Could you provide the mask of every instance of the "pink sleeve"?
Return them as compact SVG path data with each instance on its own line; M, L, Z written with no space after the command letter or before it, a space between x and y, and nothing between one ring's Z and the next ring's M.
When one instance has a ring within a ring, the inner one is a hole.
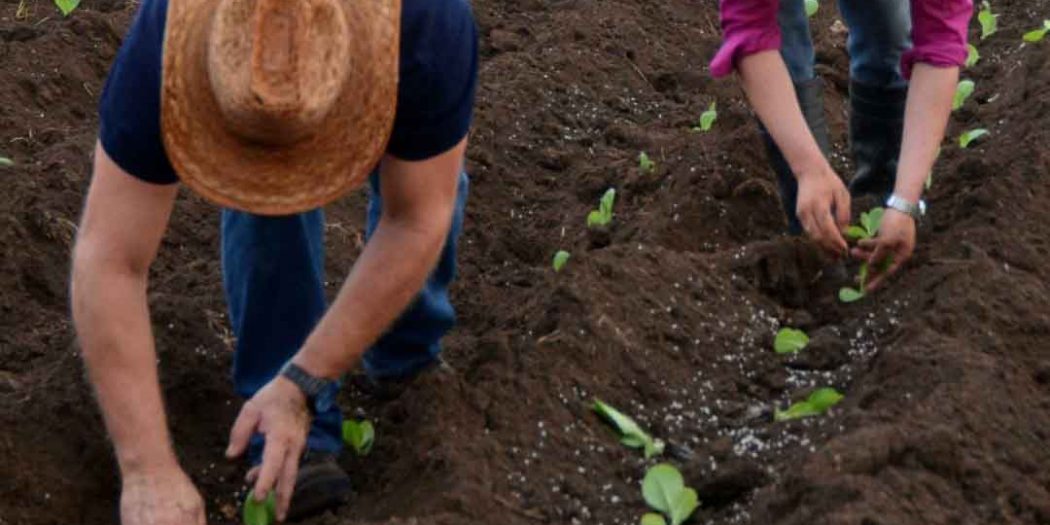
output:
M714 77L721 77L729 74L734 70L739 59L761 51L779 49L781 45L781 34L777 20L778 0L720 0L720 15L723 34L723 43L709 66Z
M940 67L962 66L967 56L967 32L969 23L973 13L973 0L911 0L913 48L904 53L902 58L901 69L905 78L910 78L914 64L922 63Z

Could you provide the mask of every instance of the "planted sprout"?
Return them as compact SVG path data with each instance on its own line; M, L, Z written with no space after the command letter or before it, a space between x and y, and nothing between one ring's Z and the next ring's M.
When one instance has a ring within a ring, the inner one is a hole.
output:
M786 411L776 410L774 415L775 421L779 422L797 419L824 414L827 410L841 401L845 397L833 388L821 388L810 394L806 401L798 402L791 405Z
M805 10L807 17L812 17L818 12L819 8L819 4L818 0L805 0Z
M965 149L975 140L990 133L988 130L983 128L977 128L979 129L970 130L963 133L959 136L959 144L961 148Z
M1042 28L1027 32L1023 36L1023 41L1031 43L1037 43L1043 40L1047 33L1050 32L1050 20L1044 20Z
M680 525L686 521L696 509L699 503L698 496L695 490L685 486L683 476L674 466L665 463L656 465L648 470L643 480L642 487L644 499L651 508L663 514L647 513L642 519L642 525L666 525L665 517L669 519L670 525Z
M777 354L792 354L797 353L805 348L808 344L810 339L806 333L801 330L789 328L782 328L776 335L774 343L774 349Z
M270 525L276 522L276 503L274 491L270 491L269 495L264 501L257 501L250 491L243 505L242 513L242 517L244 525Z
M606 226L611 222L613 214L612 209L615 202L616 192L614 188L609 188L600 199L599 208L590 212L587 218L587 226L590 228L602 227Z
M358 456L364 456L370 453L374 443L375 433L373 424L369 421L365 420L360 421L350 420L343 421L342 432L343 441L352 448Z
M846 236L855 241L875 238L878 233L885 211L882 207L876 207L869 211L861 214L859 225L851 225L847 230ZM869 273L869 266L867 262L861 264L857 278L858 288L843 287L839 290L839 301L846 303L856 302L864 297Z
M619 432L621 437L620 443L630 448L642 449L646 459L662 454L665 446L662 441L654 439L631 418L609 405L596 399L593 404L592 409Z
M997 32L997 22L998 14L992 14L990 3L986 0L982 2L982 8L978 14L978 20L982 29L981 34L981 40L983 40Z
M707 110L702 113L698 125L690 129L693 132L709 132L717 118L717 102L712 102L709 106Z
M953 101L952 110L957 110L961 108L969 97L973 94L975 87L975 83L969 79L958 82Z
M7 167L12 166L15 164L14 163L11 159L6 157L0 156L0 167Z
M971 44L967 44L967 56L965 64L966 68L971 68L975 66L979 61L981 57L979 52L977 48Z
M553 268L555 272L560 272L570 258L570 253L564 250L560 250L554 255L553 262Z
M64 16L68 16L77 8L80 3L80 0L54 0L55 5L57 6Z
M645 152L640 152L638 159L639 163L639 167L642 173L651 173L655 171L656 165Z

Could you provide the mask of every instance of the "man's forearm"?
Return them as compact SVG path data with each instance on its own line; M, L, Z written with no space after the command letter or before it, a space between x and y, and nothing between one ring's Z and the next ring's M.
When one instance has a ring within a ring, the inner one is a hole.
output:
M72 304L74 319L83 356L123 473L127 474L146 469L170 467L176 464L169 437L157 374L156 358L150 326L146 295L146 276L117 270L89 261L90 257L78 257L74 270L72 290Z
M450 220L444 223L444 227L389 220L383 218L335 301L293 361L314 374L335 379L354 366L367 347L376 341L418 294L437 261L447 236Z
M942 142L949 117L959 71L957 67L946 68L917 64L913 70L907 101L901 153L898 169L895 191L898 195L913 202L918 201L921 197L925 182L936 160L938 150Z

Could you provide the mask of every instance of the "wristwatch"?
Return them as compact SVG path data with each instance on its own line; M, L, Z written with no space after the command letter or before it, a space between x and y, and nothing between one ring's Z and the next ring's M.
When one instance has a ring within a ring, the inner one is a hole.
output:
M921 220L926 215L926 205L925 201L920 199L918 203L914 203L895 194L892 194L885 203L886 207L896 210L910 216L917 222Z
M281 368L279 374L293 383L303 392L307 400L307 405L312 415L327 411L333 406L339 387L338 381L314 376L299 366L290 361Z

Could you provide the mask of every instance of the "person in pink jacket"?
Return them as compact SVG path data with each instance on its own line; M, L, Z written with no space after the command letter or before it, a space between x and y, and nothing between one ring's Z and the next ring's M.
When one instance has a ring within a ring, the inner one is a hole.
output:
M759 118L771 163L778 179L792 234L805 233L837 259L849 253L843 233L850 220L850 198L871 193L886 201L887 210L877 240L861 241L851 255L877 264L891 258L889 268L868 281L872 290L910 258L915 246L916 224L925 208L921 195L943 138L961 65L965 63L968 25L973 12L973 0L839 0L840 12L849 29L848 50L850 57L850 142L856 172L848 189L827 161L829 142L822 97L823 87L814 70L814 52L803 0L720 0L723 44L710 65L716 78L737 71L747 96Z

